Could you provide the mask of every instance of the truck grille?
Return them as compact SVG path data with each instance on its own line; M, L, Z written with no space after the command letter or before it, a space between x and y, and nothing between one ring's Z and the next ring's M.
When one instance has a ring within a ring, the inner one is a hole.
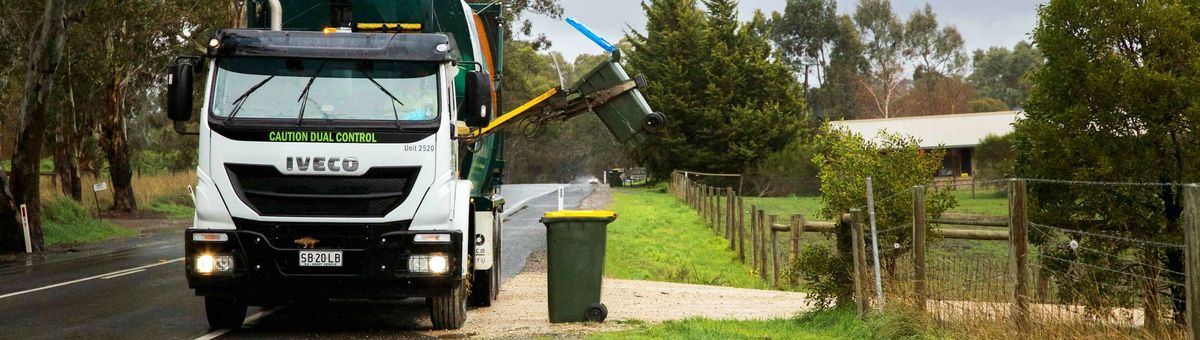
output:
M401 204L411 191L419 167L374 167L361 176L331 176L285 175L269 165L226 164L226 168L237 195L252 209L264 216L318 216L341 217L382 217Z
M335 249L346 250L367 249L374 245L378 245L378 239L384 234L408 230L411 220L382 223L364 223L360 224L344 223L300 223L266 222L234 218L234 224L238 229L257 233L264 236L270 247L282 250L299 250L305 247L295 242L298 239L307 237L319 240L311 249ZM248 238L242 242L249 242Z

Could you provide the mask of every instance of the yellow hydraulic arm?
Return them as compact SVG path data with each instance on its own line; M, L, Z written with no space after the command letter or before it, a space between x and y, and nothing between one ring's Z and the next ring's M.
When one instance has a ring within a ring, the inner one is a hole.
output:
M592 107L602 105L622 94L638 87L636 80L629 80L619 84L583 95L574 96L560 87L553 88L518 107L494 119L486 126L472 131L464 137L469 141L489 135L520 121L528 119L536 123L543 123L553 120L566 120L585 112L591 111Z

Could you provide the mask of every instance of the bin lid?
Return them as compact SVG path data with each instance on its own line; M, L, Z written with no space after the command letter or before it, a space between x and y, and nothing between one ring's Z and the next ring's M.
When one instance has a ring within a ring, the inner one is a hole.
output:
M597 210L561 210L557 211L544 212L543 219L548 220L577 219L588 219L611 220L616 218L617 214L613 211Z

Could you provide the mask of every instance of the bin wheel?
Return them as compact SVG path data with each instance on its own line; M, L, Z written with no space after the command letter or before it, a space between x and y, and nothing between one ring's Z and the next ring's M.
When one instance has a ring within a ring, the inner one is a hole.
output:
M664 113L658 112L654 112L646 115L646 128L651 131L659 131L666 127L668 123L667 117Z
M216 296L205 296L205 312L210 329L237 329L241 327L245 319L247 311L247 305L234 297Z
M589 306L586 315L586 320L594 322L603 322L606 318L608 313L607 309L605 305L601 303L597 303Z

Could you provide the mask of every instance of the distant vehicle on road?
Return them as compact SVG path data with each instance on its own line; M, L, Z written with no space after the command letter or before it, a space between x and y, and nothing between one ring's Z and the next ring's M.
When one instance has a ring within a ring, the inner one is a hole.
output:
M599 184L600 182L597 178L593 177L592 177L588 179L587 183L590 184Z

